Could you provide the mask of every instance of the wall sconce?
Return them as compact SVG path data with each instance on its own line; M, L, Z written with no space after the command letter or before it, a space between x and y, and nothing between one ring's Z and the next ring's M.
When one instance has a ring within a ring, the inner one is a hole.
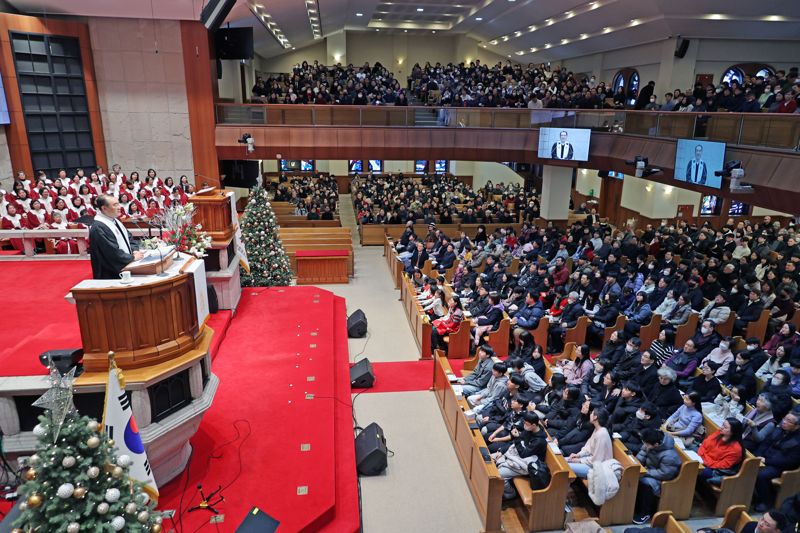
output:
M399 65L402 65L403 62L403 58L398 58L397 61Z
M653 188L653 185L651 184L649 184L645 186L645 190L648 192L652 192Z
M342 55L339 53L335 53L334 55L334 59L337 63L338 62L341 60Z

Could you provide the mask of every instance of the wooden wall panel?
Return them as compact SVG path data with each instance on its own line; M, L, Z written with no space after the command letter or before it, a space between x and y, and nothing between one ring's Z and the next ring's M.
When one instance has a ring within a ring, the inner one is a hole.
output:
M195 183L201 185L205 183L216 186L220 185L219 166L215 146L214 128L215 124L214 89L217 84L215 70L212 65L211 47L209 43L210 36L204 25L197 21L181 20L180 25L184 67L194 170L195 174Z
M9 31L50 35L58 35L78 38L79 42L93 142L96 162L106 168L107 161L102 123L99 111L99 101L90 39L87 25L81 22L49 19L4 13L0 13L0 71L2 75L11 122L6 128L10 158L14 171L23 170L31 178L35 177L28 141L17 76L12 54Z

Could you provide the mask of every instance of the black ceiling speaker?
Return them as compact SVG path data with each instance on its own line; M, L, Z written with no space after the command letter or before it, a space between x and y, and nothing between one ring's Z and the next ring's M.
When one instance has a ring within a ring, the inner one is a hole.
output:
M681 38L678 42L674 55L678 58L682 58L687 54L688 48L690 44L690 40Z
M220 27L235 4L237 0L210 0L202 11L200 20L209 31L214 31Z

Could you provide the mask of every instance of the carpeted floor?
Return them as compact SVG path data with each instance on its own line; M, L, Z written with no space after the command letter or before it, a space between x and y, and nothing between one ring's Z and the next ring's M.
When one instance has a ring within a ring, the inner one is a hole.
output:
M341 353L342 346L346 344L343 307L332 294L313 287L293 287L282 289L249 289L244 292L237 312L211 369L221 380L216 397L192 442L194 451L188 470L161 489L160 509L177 509L176 519L180 531L214 530L207 512L186 512L187 508L199 502L194 486L201 482L208 491L222 485L225 501L219 505L220 512L226 515L225 531L232 531L254 505L281 521L281 531L320 531L328 520L346 515L352 527L337 529L341 533L358 530L358 515L351 413L348 388L343 386L347 369L347 352ZM340 375L339 400L336 395L334 349L337 339L340 348L339 364L345 370ZM343 476L349 472L347 490L337 494L337 467ZM335 446L335 420L345 423ZM345 414L336 417L336 402L343 404ZM337 496L344 501L341 510L337 505ZM340 328L342 338L337 338L334 327ZM303 444L311 445L307 452L300 449Z
M0 350L0 377L34 375L44 375L48 371L39 363L38 355L46 350L81 347L81 343L76 311L74 306L64 299L72 286L83 280L92 276L90 262L73 260L44 262L12 261L0 262L0 287L15 287L20 290L3 290L3 317L0 321L0 338L5 339Z
M422 360L420 361L378 362L373 362L372 366L375 377L375 382L372 388L364 389L353 389L353 393L376 393L422 391L429 390L432 384L433 374L433 360ZM464 360L454 359L449 361L454 371L460 375Z

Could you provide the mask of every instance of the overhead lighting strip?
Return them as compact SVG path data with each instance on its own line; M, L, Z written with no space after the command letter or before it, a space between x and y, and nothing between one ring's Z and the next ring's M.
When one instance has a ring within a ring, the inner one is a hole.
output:
M318 0L305 0L305 5L307 12L309 21L314 39L317 40L323 38L321 23L321 15Z
M287 49L291 48L292 46L287 38L272 17L263 6L260 5L251 0L247 3L250 10L264 27L267 29L278 42L282 48Z

